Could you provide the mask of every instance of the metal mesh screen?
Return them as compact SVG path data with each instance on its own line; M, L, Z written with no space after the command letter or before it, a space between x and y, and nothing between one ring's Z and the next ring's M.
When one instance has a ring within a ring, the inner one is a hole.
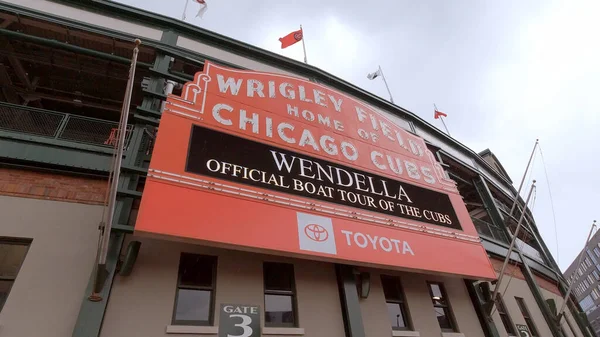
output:
M118 123L99 120L76 116L69 116L66 124L64 128L57 137L59 139L67 140L96 145L107 147L114 147L118 136L117 131ZM131 129L130 124L127 129L126 140L126 146L128 141Z
M483 236L507 243L509 242L507 237L505 233L499 228L485 221L471 217L472 220L475 226L478 233Z
M65 115L64 114L20 108L9 106L0 106L0 128L5 130L50 137L54 137Z

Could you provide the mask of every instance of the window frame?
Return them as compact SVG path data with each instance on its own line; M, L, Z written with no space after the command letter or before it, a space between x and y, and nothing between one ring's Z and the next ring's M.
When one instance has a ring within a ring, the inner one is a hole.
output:
M14 277L0 276L0 281L6 282L10 282L10 285L8 289L6 299L10 296L10 294L22 267L26 259L33 240L31 239L22 238L6 237L0 236L0 245L11 245L26 246L26 250L22 260L18 268L17 269ZM0 311L1 313L6 302L2 302L0 305Z
M382 286L382 290L384 293L384 297L386 304L389 303L398 304L401 309L403 319L405 323L406 327L396 327L392 326L392 330L397 331L414 331L413 323L411 317L405 294L401 282L400 277L396 276L381 274L380 278ZM387 278L394 284L396 290L401 298L398 299L388 298L385 295L385 289L383 280Z
M277 262L263 261L263 292L264 318L264 326L271 328L294 328L299 326L296 283L295 278L295 269L293 263ZM267 317L266 296L269 295L281 295L291 297L292 305L293 323L277 323L267 322ZM291 290L267 289L266 281L267 265L286 265L291 267Z
M448 318L448 322L450 323L451 327L450 329L440 327L442 332L459 332L457 323L456 322L450 302L448 298L446 290L442 282L426 281L428 289L434 310L434 313L436 308L443 308L444 312ZM447 304L445 305L436 305L433 298L434 297L432 289L432 285L437 285L440 289L441 294L443 298Z
M512 319L509 314L502 297L500 293L498 293L495 302L497 309L499 315L506 332L507 332L508 336L517 336L517 330ZM503 318L503 314L508 321L507 323ZM508 328L507 326L508 323Z
M527 326L528 327L532 337L538 337L540 336L538 332L538 330L531 316L527 306L523 298L515 296L515 299L524 319Z
M201 254L182 252L180 255L178 271L178 275L176 283L176 289L171 324L175 325L196 326L214 326L216 287L216 279L218 260L217 256ZM196 290L210 290L209 313L208 321L200 320L176 320L177 307L179 298L179 289ZM211 259L212 263L211 287L203 286L189 286L191 285L181 286L180 284L182 276L181 265L182 257L185 255L200 256Z

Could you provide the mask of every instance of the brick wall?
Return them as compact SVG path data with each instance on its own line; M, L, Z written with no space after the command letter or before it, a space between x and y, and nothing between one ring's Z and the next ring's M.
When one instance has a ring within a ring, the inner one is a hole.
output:
M0 168L0 195L4 195L31 198L71 202L90 204L102 204L105 199L105 195L107 188L107 180L98 178L90 178L38 171L8 168Z
M555 281L549 280L541 276L534 272L534 277L538 286L556 294L562 296ZM522 272L520 265L515 266L514 261L510 261L505 270L505 275L514 277L520 279L525 280L525 277ZM503 265L503 260L501 260L494 258L490 258L490 259L498 275Z

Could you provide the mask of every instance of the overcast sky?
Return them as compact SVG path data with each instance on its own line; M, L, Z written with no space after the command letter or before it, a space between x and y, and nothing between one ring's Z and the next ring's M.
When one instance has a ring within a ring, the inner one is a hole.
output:
M532 178L538 180L537 198L533 209L541 235L564 271L582 247L593 220L600 217L600 147L597 143L600 125L598 102L600 95L600 0L509 0L505 1L427 0L314 0L292 1L268 0L206 0L208 7L203 19L194 18L199 5L191 0L188 8L187 22L298 60L303 60L301 43L281 51L278 39L303 25L309 63L387 99L388 95L382 80L367 80L366 74L382 66L396 103L443 129L441 123L433 118L433 102L448 115L446 123L452 136L477 152L489 148L496 154L517 186L536 138L540 139L554 202L558 231L558 254L548 186L539 153L534 163ZM123 3L180 19L186 0L121 0Z

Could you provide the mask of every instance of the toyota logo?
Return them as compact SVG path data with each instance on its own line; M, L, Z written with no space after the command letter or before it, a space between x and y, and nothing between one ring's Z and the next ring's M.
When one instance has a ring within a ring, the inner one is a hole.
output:
M304 231L307 237L312 240L318 242L322 242L327 240L329 236L328 232L324 227L317 224L310 224L306 226L305 225Z

